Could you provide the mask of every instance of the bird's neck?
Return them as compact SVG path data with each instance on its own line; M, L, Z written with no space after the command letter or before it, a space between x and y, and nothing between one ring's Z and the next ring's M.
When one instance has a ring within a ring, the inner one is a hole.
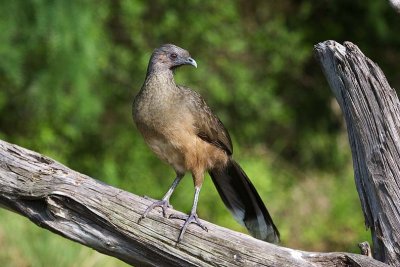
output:
M149 69L145 80L145 86L143 87L152 88L160 88L175 87L176 85L174 79L173 71L169 69L163 69L155 70Z

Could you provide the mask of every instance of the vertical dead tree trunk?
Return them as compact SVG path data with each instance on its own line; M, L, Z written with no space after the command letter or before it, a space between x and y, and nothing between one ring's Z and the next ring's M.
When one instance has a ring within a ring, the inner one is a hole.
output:
M400 266L400 138L399 134L400 128L400 103L395 91L390 86L380 68L363 54L356 45L346 41L343 46L333 41L326 41L315 46L315 54L321 65L330 86L336 97L345 117L353 159L356 186L360 197L366 225L371 228L374 249L373 254L374 258L393 266Z

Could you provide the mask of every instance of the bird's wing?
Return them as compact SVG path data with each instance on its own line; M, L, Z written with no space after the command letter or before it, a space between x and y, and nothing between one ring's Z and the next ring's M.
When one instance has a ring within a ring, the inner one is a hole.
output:
M194 117L194 126L197 132L197 136L203 140L225 151L230 156L233 152L233 148L231 139L228 132L223 124L217 116L212 113L211 109L207 105L202 97L196 92L186 87L178 86L184 91L185 99L185 103L189 108L191 112Z

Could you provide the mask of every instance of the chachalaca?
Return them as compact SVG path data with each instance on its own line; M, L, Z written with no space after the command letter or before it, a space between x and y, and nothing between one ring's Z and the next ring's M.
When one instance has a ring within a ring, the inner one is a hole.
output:
M191 65L197 68L197 63L186 50L171 44L166 44L154 50L149 62L146 76L143 86L133 101L133 118L145 141L157 156L171 165L176 173L176 177L170 188L162 199L151 204L145 211L139 221L147 216L150 211L156 207L161 207L165 218L171 195L186 172L192 172L195 190L193 205L189 216L180 216L172 214L169 218L185 219L178 240L180 242L189 224L193 222L203 229L208 230L199 220L196 212L199 194L204 178L204 174L208 171L224 203L238 222L246 227L253 237L273 243L279 242L279 233L272 220L258 193L243 170L232 158L233 149L231 139L228 132L218 117L214 115L201 96L196 92L188 88L175 83L173 74L175 69L183 65Z

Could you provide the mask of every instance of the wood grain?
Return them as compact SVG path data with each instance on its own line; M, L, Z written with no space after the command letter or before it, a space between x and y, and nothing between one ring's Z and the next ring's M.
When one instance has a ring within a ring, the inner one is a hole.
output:
M364 55L356 45L346 41L343 46L334 41L326 41L315 46L315 54L321 65L330 86L340 106L346 121L349 140L352 152L355 180L361 203L366 225L371 229L373 242L373 257L392 266L400 266L400 141L399 131L400 127L400 104L395 90L390 86L378 65Z
M176 244L181 222L163 218L160 210L152 211L147 218L137 223L140 216L151 201L93 179L85 175L72 170L48 157L12 144L0 140L0 205L27 217L36 224L53 232L136 266L302 266L360 266L369 267L386 265L366 256L347 253L312 253L276 246L204 221L209 230L206 232L195 226L190 226L181 243Z

